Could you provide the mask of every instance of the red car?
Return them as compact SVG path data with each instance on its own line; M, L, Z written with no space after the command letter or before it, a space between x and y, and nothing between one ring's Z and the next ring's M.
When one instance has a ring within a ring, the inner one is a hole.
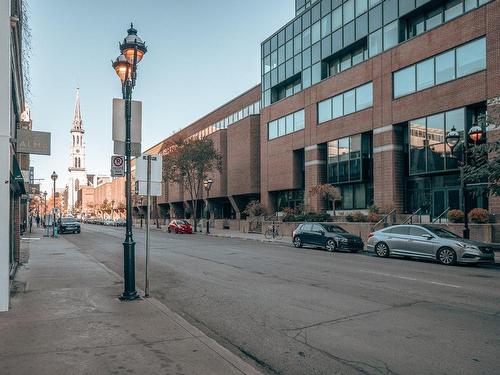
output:
M173 232L177 234L177 233L188 234L192 234L192 227L190 223L186 220L174 220L172 221L171 221L168 227L168 233L172 233Z

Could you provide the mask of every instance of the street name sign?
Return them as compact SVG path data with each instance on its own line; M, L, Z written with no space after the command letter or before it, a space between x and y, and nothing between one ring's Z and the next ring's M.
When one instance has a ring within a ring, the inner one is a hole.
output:
M125 176L125 157L120 155L115 155L111 157L111 176L114 177L121 177Z

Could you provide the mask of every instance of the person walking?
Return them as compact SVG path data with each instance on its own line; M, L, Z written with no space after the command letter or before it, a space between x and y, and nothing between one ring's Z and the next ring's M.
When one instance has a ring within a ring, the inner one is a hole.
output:
M33 219L33 215L31 214L30 213L28 222L29 226L29 233L33 232L32 231Z
M38 229L40 226L40 217L38 213L36 217L36 223Z

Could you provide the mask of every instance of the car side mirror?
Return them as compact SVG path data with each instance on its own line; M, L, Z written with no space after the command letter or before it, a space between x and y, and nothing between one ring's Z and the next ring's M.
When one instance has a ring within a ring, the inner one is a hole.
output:
M320 231L321 235L325 236L323 235L325 235L325 231L322 230Z

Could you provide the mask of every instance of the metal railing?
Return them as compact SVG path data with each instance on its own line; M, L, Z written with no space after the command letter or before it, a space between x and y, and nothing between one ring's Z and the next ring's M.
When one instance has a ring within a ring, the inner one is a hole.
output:
M379 225L383 223L385 228L387 223L388 225L387 219L393 215L394 215L398 212L397 211L396 209L393 209L375 224L372 228L372 232L376 231ZM394 222L394 220L391 221Z
M419 222L423 221L421 220L422 212L422 208L419 208L414 212L406 219L400 224L409 224L407 223L413 224L413 218L417 216L418 214L419 218Z
M450 207L449 207L444 211L432 221L433 224L439 221L440 224L441 222L441 221L444 215L445 215L450 211Z

